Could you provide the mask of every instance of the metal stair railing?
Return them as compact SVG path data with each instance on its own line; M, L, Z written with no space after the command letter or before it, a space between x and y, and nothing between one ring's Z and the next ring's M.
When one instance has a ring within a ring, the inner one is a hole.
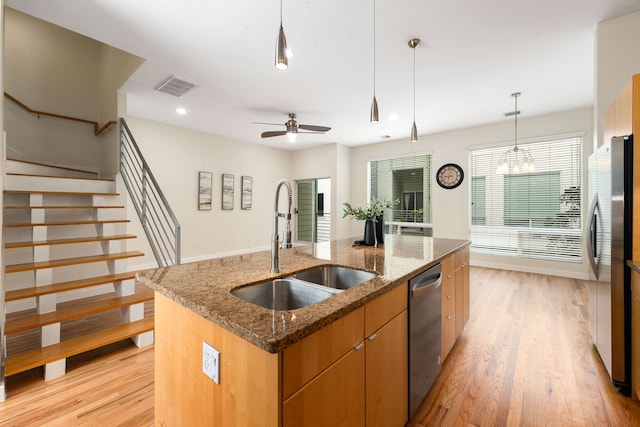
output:
M180 264L180 225L133 137L124 119L120 117L120 173L133 203L159 267L163 267Z

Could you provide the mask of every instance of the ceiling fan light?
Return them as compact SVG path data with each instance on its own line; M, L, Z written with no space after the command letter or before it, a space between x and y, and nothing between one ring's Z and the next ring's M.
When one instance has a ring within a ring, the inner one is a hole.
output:
M415 121L414 121L412 126L411 133L411 142L418 142L417 129Z
M286 135L290 143L291 142L295 142L297 138L298 135L297 132L290 132L292 131L288 132L287 131Z
M371 106L370 118L370 122L373 123L378 123L379 121L379 113L377 100L374 94Z
M284 70L288 68L287 43L282 24L281 25L278 34L276 48L276 52L275 65L276 69L280 70Z

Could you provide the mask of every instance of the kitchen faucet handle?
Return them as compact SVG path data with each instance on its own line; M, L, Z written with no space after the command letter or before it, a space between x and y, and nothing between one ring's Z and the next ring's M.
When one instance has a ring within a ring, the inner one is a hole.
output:
M290 223L291 222L287 221L283 233L283 237L282 241L281 248L291 248L292 246L292 240L290 227Z

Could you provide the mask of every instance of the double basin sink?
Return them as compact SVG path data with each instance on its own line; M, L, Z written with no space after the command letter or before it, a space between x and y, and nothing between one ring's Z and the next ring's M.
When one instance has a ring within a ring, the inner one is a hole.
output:
M241 299L265 308L276 310L292 310L305 307L328 298L347 289L357 286L375 277L375 273L339 266L321 266L299 272L284 278L273 279L231 290L231 294Z

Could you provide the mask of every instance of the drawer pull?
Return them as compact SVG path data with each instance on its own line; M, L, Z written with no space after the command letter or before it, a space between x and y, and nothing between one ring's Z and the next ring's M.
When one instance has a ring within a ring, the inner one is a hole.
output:
M451 299L452 297L452 295L448 295L447 298L447 299Z
M375 333L371 335L368 338L368 340L374 340L377 336L377 334Z
M448 320L452 319L452 315L448 315L447 318Z
M364 346L364 342L362 342L360 343L354 347L356 349L354 350L359 350L363 348Z

